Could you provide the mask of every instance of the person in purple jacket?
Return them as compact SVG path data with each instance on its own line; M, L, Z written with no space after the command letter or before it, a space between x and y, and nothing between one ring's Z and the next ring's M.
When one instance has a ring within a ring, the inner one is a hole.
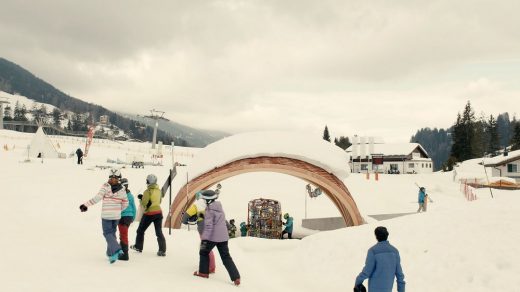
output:
M236 286L240 285L240 274L229 252L228 243L229 238L225 215L221 203L215 200L218 198L218 193L212 190L205 190L201 192L201 198L205 200L206 204L204 219L204 228L201 235L201 243L199 252L200 258L198 271L194 271L194 275L205 278L209 278L209 254L216 245L223 263L229 274L231 280Z

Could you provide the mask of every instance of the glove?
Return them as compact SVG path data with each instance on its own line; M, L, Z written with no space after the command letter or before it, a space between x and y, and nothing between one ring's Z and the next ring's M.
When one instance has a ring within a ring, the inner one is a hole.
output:
M136 197L140 200L141 200L143 196L144 195L140 194Z
M80 204L79 210L80 208L81 212L86 212L88 209L88 207L83 204L81 206Z

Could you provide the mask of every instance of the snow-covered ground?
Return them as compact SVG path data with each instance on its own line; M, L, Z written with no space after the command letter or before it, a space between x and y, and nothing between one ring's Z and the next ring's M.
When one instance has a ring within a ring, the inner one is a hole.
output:
M493 199L488 189L476 189L477 201L467 202L450 172L419 175L381 175L378 182L359 174L350 174L344 181L368 224L310 235L300 240L270 240L254 238L238 238L230 240L230 250L241 274L243 291L351 291L355 278L363 266L367 249L376 243L372 230L379 225L386 226L390 232L389 241L400 250L408 291L428 292L451 291L520 291L520 246L520 228L520 191L493 190ZM64 159L36 159L26 162L27 146L34 135L0 130L0 145L7 145L9 150L0 149L1 241L0 270L2 291L181 291L236 291L221 263L217 258L217 273L206 280L192 276L198 265L198 233L193 230L164 230L168 244L167 257L156 257L157 245L153 229L147 231L143 254L130 253L131 261L109 264L104 254L106 245L101 231L100 205L92 206L86 214L79 211L78 206L92 197L107 178L107 170L97 166L110 166L106 159L124 158L127 153L142 153L147 157L151 156L150 144L95 141L83 165L75 165L75 157ZM249 173L224 180L220 198L228 219L235 218L238 223L247 219L247 201L253 198L272 198L280 201L284 212L289 212L295 218L297 235L307 233L299 226L305 213L306 182L286 175L271 173ZM170 148L164 147L164 166L147 166L143 169L122 168L123 175L129 178L131 191L136 195L144 190L146 174L155 173L161 182L165 180L171 163ZM314 199L307 198L307 218L340 216L331 201L324 195ZM51 139L60 151L68 154L83 146L86 141L76 138L60 137ZM433 200L427 213L415 214L417 194L416 183L425 187ZM175 147L175 160L188 165L201 149ZM483 168L479 164L462 165L457 176L463 176L462 172L482 174ZM414 213L379 222L368 215ZM186 168L182 166L173 187L177 190L186 180ZM130 243L134 242L137 223L130 227ZM168 210L168 199L162 203L163 210Z

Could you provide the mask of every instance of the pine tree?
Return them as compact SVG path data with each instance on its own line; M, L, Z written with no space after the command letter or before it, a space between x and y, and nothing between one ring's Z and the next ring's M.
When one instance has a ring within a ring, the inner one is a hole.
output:
M11 121L13 120L12 111L11 107L8 104L4 109L4 116L3 120L6 121Z
M337 146L345 150L353 144L350 142L348 137L340 136L340 138L335 138L334 142L336 146Z
M451 156L455 160L459 161L462 156L462 151L463 131L462 118L460 114L461 113L458 113L456 122L453 126L452 135L452 140L453 142L451 150Z
M60 110L58 108L54 108L51 114L53 123L55 127L61 128L61 122L63 119L63 117Z
M463 150L461 154L460 160L463 161L477 157L475 151L475 144L481 141L476 141L475 136L475 119L474 112L471 106L470 101L468 101L465 107L462 117L463 131L462 148Z
M323 139L329 142L331 142L329 131L327 126L326 125L323 133Z
M487 151L488 153L492 155L496 155L496 154L500 148L499 131L497 120L493 119L495 118L491 114L487 125L488 129L487 129L489 140Z
M512 151L516 150L520 150L520 121L516 121L518 122L514 122L513 136L511 140L512 147L511 148Z

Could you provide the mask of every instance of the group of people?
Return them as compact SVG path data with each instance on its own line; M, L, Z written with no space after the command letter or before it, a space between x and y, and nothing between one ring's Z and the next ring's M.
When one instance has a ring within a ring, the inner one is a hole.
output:
M129 261L129 248L139 252L143 252L145 231L153 222L155 229L159 248L157 256L166 256L166 241L162 231L163 214L160 205L162 198L162 193L157 184L157 177L153 174L149 174L146 179L147 190L138 196L143 212L136 235L135 244L129 247L128 236L129 227L135 219L137 211L132 193L129 188L128 179L122 177L120 170L116 169L110 169L108 181L103 184L97 194L91 199L80 205L81 212L86 212L90 207L102 201L102 227L107 246L106 254L111 264L119 260ZM197 225L201 241L199 251L199 268L192 275L208 279L211 273L215 273L215 258L212 250L216 247L232 282L236 285L240 285L240 274L229 252L228 241L236 231L236 227L230 229L228 225L234 226L233 218L228 224L221 202L217 201L219 193L212 190L203 190L196 193L196 200L186 211L182 217L182 222L186 224L192 223ZM374 232L378 243L368 250L364 268L355 280L354 291L367 291L363 285L364 279L369 279L368 286L370 292L385 291L391 291L393 286L393 279L397 278L397 292L405 292L404 276L400 262L399 251L388 242L389 231L381 226L376 228ZM288 233L288 238L292 239L293 218L286 213L284 217L286 226L281 237ZM241 227L242 236L247 235L247 227L243 221ZM116 236L117 229L119 229L119 243ZM420 193L426 191L421 188Z
M143 213L138 227L134 246L129 246L128 233L128 229L136 217L137 212L134 197L129 188L129 182L127 178L122 178L120 170L112 168L109 172L109 176L108 181L103 184L97 194L91 199L80 205L79 209L82 213L88 211L88 207L92 206L102 201L102 209L101 214L103 235L107 243L107 247L106 254L111 264L119 260L129 261L129 248L142 253L144 242L144 237L146 229L153 223L155 228L159 249L156 255L161 256L166 256L166 241L162 231L162 223L163 215L160 205L162 198L161 191L157 184L157 177L153 174L149 174L146 179L147 188L143 193L137 196L140 201L140 205L143 209ZM117 240L116 233L119 229L119 241Z

